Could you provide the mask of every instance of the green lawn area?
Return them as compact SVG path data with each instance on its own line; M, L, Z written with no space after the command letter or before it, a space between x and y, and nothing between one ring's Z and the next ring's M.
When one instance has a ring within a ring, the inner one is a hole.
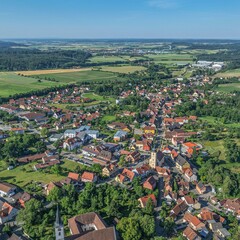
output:
M154 60L155 63L170 64L183 64L192 63L193 61L193 56L190 54L147 54L149 55L144 55Z
M115 99L111 97L101 96L91 92L87 93L85 93L84 92L83 97L96 100L97 101L109 101L113 103L115 103L116 99Z
M99 82L112 80L116 80L117 78L116 74L110 72L96 71L80 71L78 72L73 72L59 73L45 74L41 74L42 79L43 78L47 77L54 78L60 82L67 83L78 83L88 81L99 81Z
M204 149L208 151L210 155L214 156L218 156L218 153L221 152L219 158L221 160L225 160L225 150L224 145L223 147L224 141L222 140L218 140L216 141L202 141L201 144L203 145Z
M63 175L59 176L55 174L50 173L46 173L39 171L35 171L34 172L33 167L36 163L37 162L19 166L11 170L5 170L0 172L0 179L3 181L7 181L7 182L15 184L21 187L23 187L31 181L36 181L45 183L49 183L51 181L58 181L62 179L67 175L69 171L73 171L77 166L80 166L80 164L74 162L69 160L65 160L63 161L64 163L60 166L62 167L67 169L67 170ZM25 167L26 171L23 170Z
M132 73L136 71L146 70L145 69L147 68L140 66L135 66L127 65L125 66L115 66L117 67L105 66L101 67L101 70L104 71L119 73Z
M30 77L26 77L20 76L15 73L11 72L0 72L0 97L8 97L9 95L13 95L19 93L25 93L34 90L38 90L54 86L62 85L63 83L52 82L43 80L39 83L37 79Z
M204 117L200 117L198 118L204 121L206 121L212 124L220 124L225 126L226 127L233 127L240 128L240 123L233 123L225 124L221 122L222 121L218 119L215 117L208 116Z
M112 62L112 63L120 61L122 62L127 60L126 59L120 56L95 56L91 58L90 57L90 62L93 63L105 63Z
M219 140L215 141L202 141L201 144L203 145L204 149L208 151L211 156L219 157L220 160L225 161L225 155L224 140ZM233 172L240 173L240 163L229 163L225 162L227 163L221 164L225 167L229 169ZM240 144L240 139L234 139L239 146ZM220 156L219 154L220 152Z
M111 122L116 120L116 116L110 115L105 115L104 117L103 115L102 121Z
M233 70L229 70L224 72L217 73L215 76L216 77L228 78L233 77L240 77L240 69L231 69Z
M240 82L238 83L234 83L222 84L218 85L218 88L217 86L216 91L218 91L228 93L235 91L240 91Z

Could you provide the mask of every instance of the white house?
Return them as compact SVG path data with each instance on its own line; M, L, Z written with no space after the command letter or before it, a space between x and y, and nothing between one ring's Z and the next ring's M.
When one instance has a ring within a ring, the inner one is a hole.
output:
M86 132L88 136L89 136L94 139L97 139L99 136L99 131L95 130L87 130Z
M4 197L5 196L11 197L11 196L15 194L16 187L14 185L4 182L0 182L0 196Z
M67 151L71 151L81 146L82 144L82 142L77 138L68 138L63 144L63 148L69 150Z

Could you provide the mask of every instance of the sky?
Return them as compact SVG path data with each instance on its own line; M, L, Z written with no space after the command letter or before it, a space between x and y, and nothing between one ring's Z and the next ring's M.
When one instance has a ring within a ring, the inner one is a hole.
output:
M0 0L0 38L88 38L181 38L186 39L190 38L211 39L240 39L240 0Z

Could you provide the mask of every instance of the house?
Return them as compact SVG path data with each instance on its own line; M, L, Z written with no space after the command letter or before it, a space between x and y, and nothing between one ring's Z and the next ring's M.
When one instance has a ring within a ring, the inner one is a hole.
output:
M171 175L171 171L169 169L162 167L156 166L156 168L155 168L158 174L159 175L163 177L167 177Z
M240 220L240 198L235 198L237 199L227 199L223 205L223 207L227 212L231 212L237 216L237 218L239 218Z
M145 126L143 129L144 133L146 134L150 133L155 134L156 132L156 127L149 126Z
M17 215L18 211L18 210L9 204L10 203L4 202L0 209L0 224L3 224L9 221L13 220L13 218Z
M185 201L185 202L189 207L193 207L194 203L195 205L195 200L190 196L183 196L185 197L180 198Z
M156 187L157 182L153 176L149 177L143 184L143 188L148 189L153 191Z
M151 151L152 140L145 139L141 141L137 141L135 144L137 148L141 151Z
M109 164L109 165L104 167L102 170L102 175L105 176L109 177L113 175L117 170L117 168L115 164Z
M121 130L126 132L130 132L131 131L129 127L123 123L119 122L114 122L107 124L108 128L112 129L116 129Z
M25 129L23 128L11 128L11 130L9 130L15 134L24 134L25 133Z
M139 198L138 201L140 202L140 206L143 208L145 208L149 199L151 199L153 206L155 207L157 206L157 202L156 198L154 194L150 194L150 195Z
M186 178L188 182L192 182L197 181L197 176L191 168L188 168L184 170L184 175Z
M123 141L127 138L128 132L120 130L116 132L114 136L114 141L117 142Z
M219 236L224 239L229 238L231 235L232 234L228 232L227 229L223 228L219 229L217 229L216 234Z
M25 208L25 203L29 201L31 199L31 195L29 193L25 192L24 192L19 199L20 200L18 200L21 207Z
M116 234L115 229L114 227L107 227L106 223L105 222L101 217L100 215L94 212L89 212L91 213L87 213L79 215L69 219L68 222L68 226L70 230L70 232L72 236L70 238L73 240L85 240L89 239L100 240L116 240L117 238Z
M99 136L99 131L97 130L87 130L86 133L89 137L93 139L97 139Z
M185 201L180 199L177 201L177 205L171 210L170 215L171 217L175 218L181 213L182 213L187 210L188 207Z
M167 204L171 205L171 204L174 200L176 203L178 195L178 194L174 192L170 191L165 191L164 194L164 199L165 199Z
M29 113L19 116L21 117L19 118L25 119L27 121L40 121L45 119L45 114L41 113L33 112Z
M94 173L86 171L84 171L81 177L82 182L93 182L93 183L97 181L97 175Z
M138 167L132 170L135 174L136 172L136 175L142 177L140 178L144 178L146 177L151 173L153 172L151 168L148 164L145 164L140 167Z
M188 240L201 240L201 239L195 231L188 226L183 232L183 236Z
M196 189L199 194L204 194L206 191L206 187L202 182L198 182L196 185Z
M137 151L133 151L135 152L131 152L126 158L127 161L130 162L135 163L139 161L141 157L140 153Z
M136 174L132 171L126 168L124 168L121 174L118 175L115 179L116 181L122 183L124 181L131 181L129 182L133 181L134 177L135 179Z
M63 148L69 151L71 151L81 146L82 145L82 141L77 138L69 138L65 140L63 144Z
M81 177L80 174L72 172L69 172L68 174L68 178L69 178L75 181L81 181Z
M0 181L0 196L2 197L6 196L10 197L14 195L16 190L16 186L13 185L5 182Z
M50 142L55 142L60 140L63 139L64 135L63 137L63 134L54 134L50 136L49 139Z
M206 227L204 223L199 220L196 216L194 216L191 214L187 212L184 215L183 220L186 222L188 222L190 227L194 230L199 232L201 236L205 237L207 236L209 232Z
M190 167L190 165L183 156L179 154L176 159L176 166L180 171L184 171L182 170Z

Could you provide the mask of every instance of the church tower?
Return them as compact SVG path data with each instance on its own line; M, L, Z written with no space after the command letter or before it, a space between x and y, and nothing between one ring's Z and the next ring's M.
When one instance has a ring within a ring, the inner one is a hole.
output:
M58 240L62 240L66 239L64 237L64 226L61 220L59 209L58 205L57 207L56 217L55 226L55 239Z
M157 153L155 150L151 152L151 156L149 160L149 166L154 169L156 168L157 164Z

